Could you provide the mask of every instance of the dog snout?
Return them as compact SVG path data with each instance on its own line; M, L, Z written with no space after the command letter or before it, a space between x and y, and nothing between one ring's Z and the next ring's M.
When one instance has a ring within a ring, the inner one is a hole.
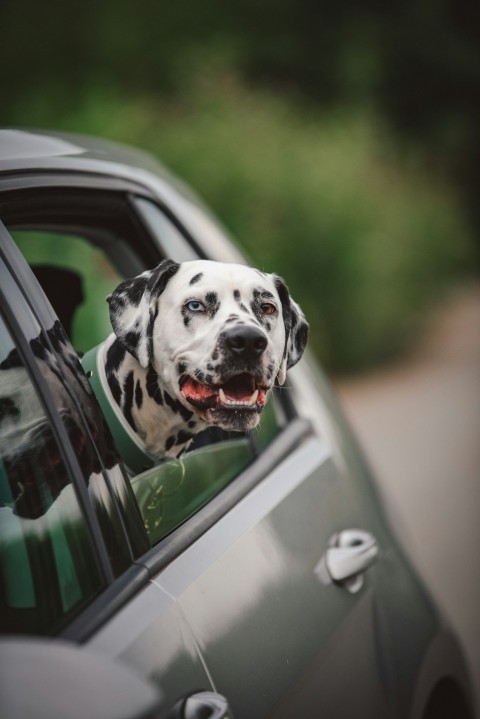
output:
M223 336L224 346L235 356L247 360L257 359L263 354L267 346L267 338L261 330L251 325L238 325L225 332Z

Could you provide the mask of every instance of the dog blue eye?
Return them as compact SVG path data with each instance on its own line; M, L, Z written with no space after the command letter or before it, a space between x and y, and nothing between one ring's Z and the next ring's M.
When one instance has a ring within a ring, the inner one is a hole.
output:
M205 307L202 303L198 301L192 300L187 303L186 306L190 311L195 312L201 312L205 311Z

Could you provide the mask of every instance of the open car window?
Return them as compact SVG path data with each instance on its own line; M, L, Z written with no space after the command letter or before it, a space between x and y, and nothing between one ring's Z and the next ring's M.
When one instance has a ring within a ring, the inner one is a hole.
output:
M24 216L19 202L7 227L22 253L33 270L71 339L76 351L82 354L102 342L111 332L106 296L125 278L131 277L156 264L165 256L180 261L197 257L197 251L175 222L154 202L136 197L133 203L126 197L105 195L79 194L74 203L56 193L52 198L49 212L49 197L44 193L40 207L36 198L31 207L26 199ZM151 545L155 544L206 504L253 462L258 455L280 431L286 420L281 404L274 395L263 412L260 427L248 435L234 433L227 435L215 429L197 435L189 450L178 460L167 461L132 478L132 486ZM144 233L151 232L150 251ZM141 213L135 221L130 214L135 211ZM123 214L125 222L119 224L118 216Z

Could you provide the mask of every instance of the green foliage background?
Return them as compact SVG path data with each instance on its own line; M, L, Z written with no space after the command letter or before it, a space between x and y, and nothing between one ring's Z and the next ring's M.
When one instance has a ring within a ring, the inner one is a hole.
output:
M148 149L190 184L209 203L258 266L282 273L312 323L312 344L320 358L334 371L356 371L389 359L408 347L431 307L451 285L477 273L478 252L475 239L480 223L477 195L480 167L480 47L473 9L463 3L403 2L385 4L347 0L339 7L302 0L283 0L226 4L207 0L200 5L184 0L169 5L145 0L94 3L53 0L47 5L19 0L2 0L0 21L5 28L0 75L4 100L0 110L0 124L63 129L109 137Z

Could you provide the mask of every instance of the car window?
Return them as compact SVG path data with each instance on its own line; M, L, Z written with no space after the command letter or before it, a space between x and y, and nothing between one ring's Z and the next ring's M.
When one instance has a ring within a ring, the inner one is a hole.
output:
M111 330L106 296L118 285L122 277L105 252L83 237L57 232L45 232L22 230L12 230L11 235L40 282L64 328L77 351L84 352L104 340Z
M9 332L0 316L0 617L0 628L2 632L52 633L100 591L104 583L97 565L93 544L87 531L75 492L61 452L35 388Z
M140 255L141 237L137 238L133 229L127 239L120 232L114 218L119 214L118 201L113 202L114 213L109 221L106 200L100 214L99 198L95 198L95 215L88 216L89 197L85 196L83 212L68 220L71 224L67 233L63 205L58 196L48 212L49 200L44 194L39 210L35 205L28 215L28 229L22 219L21 210L16 206L14 221L8 223L8 229L38 278L78 352L82 354L102 342L112 332L105 298L122 279L138 274L166 257L181 261L198 258L195 248L172 220L158 205L146 198L134 197L134 206L140 214L141 227L149 229L152 250L156 259L148 265L145 260L147 253ZM263 412L260 426L247 437L237 433L229 436L214 429L197 436L189 452L180 460L165 463L134 478L132 485L150 542L154 544L196 512L240 474L281 430L286 421L278 398L272 397ZM89 217L87 230L79 234L77 230L84 215ZM77 197L75 203L70 199L66 206L74 204L80 213L80 201ZM48 228L44 222L44 215L48 214ZM102 216L102 222L96 225L96 217ZM54 223L58 215L58 228ZM68 294L70 303L64 302Z
M177 459L169 460L132 478L132 485L147 532L150 543L154 545L196 512L223 489L254 461L260 449L265 447L280 431L281 424L275 408L275 400L273 398L263 411L260 424L253 435L230 434L229 439L218 433L219 441L188 451Z

